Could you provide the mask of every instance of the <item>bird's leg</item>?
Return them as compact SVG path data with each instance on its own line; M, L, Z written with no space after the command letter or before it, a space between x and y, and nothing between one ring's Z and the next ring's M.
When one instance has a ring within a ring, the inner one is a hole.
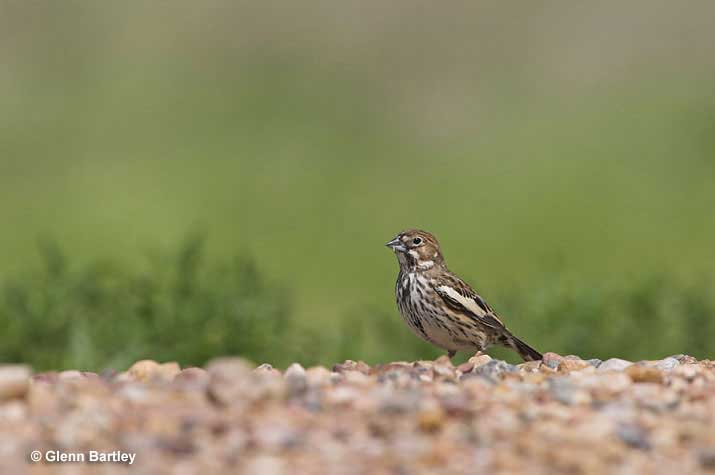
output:
M447 355L450 360L456 355L456 350L448 350L448 351Z

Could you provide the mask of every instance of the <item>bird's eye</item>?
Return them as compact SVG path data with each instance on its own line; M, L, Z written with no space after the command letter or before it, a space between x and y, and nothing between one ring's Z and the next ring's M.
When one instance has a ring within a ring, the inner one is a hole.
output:
M418 245L422 243L422 239L418 237L416 238L414 238L412 242L414 245Z

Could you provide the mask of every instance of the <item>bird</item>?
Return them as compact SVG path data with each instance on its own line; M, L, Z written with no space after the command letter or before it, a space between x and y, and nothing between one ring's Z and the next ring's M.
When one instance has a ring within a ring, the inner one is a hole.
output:
M510 332L488 303L466 283L447 268L439 243L433 234L419 229L409 229L401 232L386 244L396 255L400 267L395 287L396 299L399 312L410 328L416 335L430 343L447 351L448 358L452 359L459 350L483 351L494 345L506 347L516 351L524 361L537 361L542 359L542 354Z

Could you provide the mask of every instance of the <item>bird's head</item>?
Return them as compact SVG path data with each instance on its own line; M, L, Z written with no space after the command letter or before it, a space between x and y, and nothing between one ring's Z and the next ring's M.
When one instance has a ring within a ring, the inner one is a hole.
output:
M441 266L444 262L437 239L431 233L421 230L411 229L400 233L385 245L394 251L398 259L400 265L402 269L423 270L427 270L437 266Z

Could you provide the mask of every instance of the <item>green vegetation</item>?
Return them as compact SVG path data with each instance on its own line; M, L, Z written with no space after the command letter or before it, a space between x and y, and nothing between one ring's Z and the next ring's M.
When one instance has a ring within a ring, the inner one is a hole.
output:
M353 7L324 3L311 8L285 3L266 7L217 1L209 8L185 0L166 5L140 2L58 4L43 0L4 6L0 18L0 105L0 285L2 289L0 359L29 361L41 368L121 366L140 356L197 364L217 354L238 353L280 365L295 360L328 364L342 357L374 361L431 357L438 353L411 335L394 308L395 257L382 245L404 227L422 227L438 235L450 268L468 280L501 314L512 329L540 349L591 356L653 357L683 352L712 357L706 336L712 333L715 248L715 118L713 29L703 20L714 13L665 5L654 10L647 2L626 11L617 5L462 3L447 14L441 4ZM37 237L50 235L63 251L36 254ZM206 235L200 252L182 241L194 229ZM248 256L235 265L233 255Z
M123 368L139 359L178 360L184 364L199 364L217 355L241 354L270 359L288 351L297 340L287 338L291 333L292 322L288 319L289 297L284 289L266 284L258 273L254 261L237 259L221 265L207 266L202 257L202 240L194 238L188 240L174 256L153 256L144 271L130 272L115 263L99 262L80 268L73 268L63 254L52 244L43 246L44 268L10 281L3 286L0 308L0 325L4 330L0 360L27 362L44 369L63 368L100 369L106 367Z
M200 365L216 355L239 354L259 362L268 361L283 367L296 359L308 364L353 358L373 362L433 358L443 353L411 335L397 314L376 308L357 309L334 319L338 327L317 332L295 321L289 293L279 285L266 283L252 260L241 257L222 264L208 262L202 251L203 239L191 238L174 254L148 257L144 270L131 271L113 262L96 262L76 269L53 243L42 245L43 268L9 280L3 285L0 306L0 325L4 330L0 360L32 363L37 369L76 368L100 370L108 367L122 369L139 359L177 360L184 365ZM709 355L711 336L715 330L715 291L711 281L686 285L669 278L649 279L624 286L585 287L554 277L541 282L540 287L524 292L513 289L502 296L503 308L520 334L541 348L590 357L656 358L684 352L703 358ZM500 357L517 360L510 352L495 350Z

